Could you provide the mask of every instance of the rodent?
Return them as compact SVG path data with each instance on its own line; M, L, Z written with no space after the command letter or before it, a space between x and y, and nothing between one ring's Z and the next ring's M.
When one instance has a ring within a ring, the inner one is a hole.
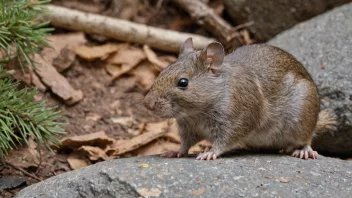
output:
M279 48L264 44L257 44L242 46L226 56L222 44L215 42L210 44L202 50L194 50L192 39L188 38L181 46L178 59L161 72L144 99L144 104L147 109L164 118L176 118L179 133L181 140L181 148L177 151L169 151L163 154L164 157L181 157L187 155L191 146L204 139L210 140L214 144L209 151L201 153L196 158L200 160L215 160L222 154L230 150L242 148L257 149L276 149L302 159L317 159L318 153L311 148L312 139L314 134L334 126L336 122L334 114L328 110L320 111L320 103L317 88L311 77L302 64L287 52Z

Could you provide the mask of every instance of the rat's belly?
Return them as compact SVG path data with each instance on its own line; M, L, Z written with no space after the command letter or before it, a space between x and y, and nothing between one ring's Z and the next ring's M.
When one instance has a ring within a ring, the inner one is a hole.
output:
M258 148L263 148L284 149L288 147L293 146L296 144L300 144L295 137L294 134L297 134L297 130L299 130L299 127L295 127L291 126L285 122L278 120L275 124L271 125L271 127L256 129L258 130L252 132L240 142L243 142L247 147Z

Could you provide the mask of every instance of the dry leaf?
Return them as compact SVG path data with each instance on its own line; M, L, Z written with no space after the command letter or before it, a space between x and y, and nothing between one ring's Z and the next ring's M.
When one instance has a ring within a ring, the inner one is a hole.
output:
M76 56L75 55L71 50L66 47L65 47L61 50L60 55L53 59L53 65L57 70L58 72L62 72L66 70L72 65L74 61Z
M32 167L38 167L39 163L39 154L35 151L33 151L33 148L29 147L19 147L15 150L12 150L9 154L5 161L7 161L12 164L18 167L25 169Z
M46 85L51 89L53 93L60 97L62 99L63 99L66 104L71 105L79 101L83 98L83 92L80 90L75 90L69 83L66 78L59 73L57 71L50 63L43 59L40 55L36 54L34 59L37 64L37 68L36 72L43 82Z
M103 60L107 58L110 54L116 52L120 49L122 49L126 47L128 45L124 44L120 44L108 43L103 45L97 46L85 46L85 45L74 48L73 51L79 56L84 59L88 61L92 61L99 58L99 59Z
M168 65L175 62L177 59L175 56L171 56L167 55L168 56L160 56L159 59L168 63Z
M204 151L208 151L212 146L212 144L207 140L203 140L199 142L195 145L190 148L189 153L193 154L197 154Z
M195 145L194 145L190 148L189 153L192 154L198 154L204 151L204 148L197 144Z
M67 161L70 167L74 170L84 167L89 166L91 164L89 160L84 156L80 153L75 152L73 153L72 153L68 156Z
M197 144L203 147L212 147L212 143L207 140L203 140L198 143Z
M170 150L178 150L180 147L180 145L176 143L169 142L163 141L154 140L148 144L138 149L134 152L135 154L136 152L137 156L145 156L159 154L164 153Z
M121 48L115 55L110 58L109 58L108 62L109 62L106 67L107 71L113 76L113 80L119 77L134 68L140 62L144 59L145 59L145 55L141 49L133 47L124 47L126 48Z
M128 73L135 77L138 84L140 84L143 89L145 90L149 90L154 82L157 76L154 72L153 72L151 63L147 61L143 61L136 67L130 71Z
M73 104L77 102L83 98L83 94L82 91L73 89L66 79L62 75L58 73L56 69L52 66L53 60L59 56L62 49L64 48L71 49L76 46L82 44L86 42L86 40L83 33L73 33L71 34L55 35L48 38L51 48L44 48L42 52L42 56L38 55L34 55L34 61L38 63L37 66L38 70L35 71L41 79L43 83L49 87L54 93L64 100L66 104ZM45 56L45 59L41 58Z
M146 55L148 60L155 66L157 71L161 71L162 70L167 66L168 66L169 63L165 61L159 59L155 52L147 45L144 45L143 48L144 52Z
M178 133L175 129L175 131L171 131L171 132L165 134L163 137L170 139L170 141L177 143L181 143L181 141Z
M94 133L77 136L61 139L61 148L76 148L76 149L82 146L87 146L85 145L93 146L97 146L101 148L105 148L108 145L115 143L115 139L108 137L104 131L99 131L101 132L96 132Z
M46 55L49 55L51 60L55 58L60 55L61 50L64 48L70 49L71 50L75 47L82 45L88 41L85 38L84 33L80 32L78 33L73 33L59 34L53 35L48 37L49 43L52 47L52 49L51 50L46 52Z
M95 161L99 159L102 159L106 161L110 159L106 154L105 150L100 149L102 148L91 146L82 146L77 150L87 153L90 160Z
M153 188L149 190L145 188L139 188L141 189L137 189L138 194L143 197L159 197L161 195L161 191L157 188Z
M203 187L198 190L189 192L189 194L201 196L205 191L205 187Z
M282 177L281 176L278 180L282 183L289 183L289 180L286 179Z
M41 82L39 78L33 70L29 67L24 68L25 73L23 71L19 64L17 59L12 59L14 60L11 60L7 66L7 67L10 71L12 70L13 72L9 72L14 78L25 83L28 86L34 86L38 88L41 91L45 92L47 89L47 87Z
M140 135L134 137L128 140L119 140L114 143L114 145L111 145L111 149L107 151L108 156L110 154L117 156L136 149L142 146L147 144L155 139L156 139L162 136L166 133L167 133L171 124L172 124L171 121L167 120L167 121L158 122L154 123L147 123L145 127L146 132Z

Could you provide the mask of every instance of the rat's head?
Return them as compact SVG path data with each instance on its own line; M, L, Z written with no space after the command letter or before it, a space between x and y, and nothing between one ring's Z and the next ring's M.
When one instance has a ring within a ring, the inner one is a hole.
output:
M192 38L188 38L180 47L180 53L177 61L168 66L162 71L145 97L144 102L146 108L152 111L159 116L167 118L175 117L177 118L202 112L217 100L219 96L223 82L221 75L221 68L225 54L223 46L219 43L215 42L210 44L200 52L193 49L193 45Z

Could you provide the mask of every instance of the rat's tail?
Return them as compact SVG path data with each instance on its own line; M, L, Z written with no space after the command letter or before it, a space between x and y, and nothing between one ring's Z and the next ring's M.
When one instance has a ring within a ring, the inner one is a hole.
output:
M331 156L348 158L352 157L352 129L339 128L339 122L335 113L331 110L326 109L320 112L317 124L313 136L312 144L312 148L317 151L321 154Z
M337 117L332 110L328 109L324 109L326 110L323 110L319 113L318 120L316 127L314 131L314 136L319 136L321 132L322 133L327 132L325 131L336 130L337 128Z

